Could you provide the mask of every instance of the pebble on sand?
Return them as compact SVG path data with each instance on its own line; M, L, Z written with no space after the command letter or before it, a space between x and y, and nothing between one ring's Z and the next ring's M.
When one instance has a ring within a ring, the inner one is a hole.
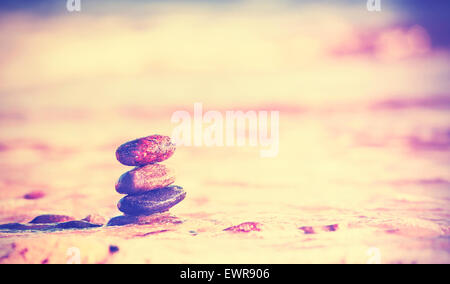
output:
M139 215L148 215L156 213L164 212L168 210L185 199L186 193L182 187L176 186L169 186L169 187L157 189L138 195L129 195L120 200L118 204L118 209L125 214L134 216Z
M110 254L114 254L118 252L120 251L118 250L120 250L118 246L112 245L111 246L110 244L109 249Z
M28 224L12 223L8 224L0 225L0 230L19 231L41 231L41 232L58 230L65 229L85 229L92 228L101 227L102 225L95 224L84 221L69 221L67 222L57 223L35 224Z
M168 186L175 182L175 172L170 168L164 165L158 164L151 164L146 166L136 168L122 175L116 185L116 190L118 193L131 195L138 194L150 191L155 189L167 187Z
M28 223L33 224L43 224L60 223L64 222L73 221L76 219L74 218L69 216L61 215L42 215L35 218L30 222Z
M305 226L298 228L300 230L304 232L304 234L308 234L306 235L312 234L316 234L320 232L334 232L338 230L339 228L339 224L334 224L332 225L328 225L319 227Z
M246 233L254 231L261 231L262 227L263 226L259 223L255 222L247 222L239 225L230 227L224 230L225 231L227 231L235 233Z
M51 228L49 227L53 227L52 225L44 224L26 224L14 223L10 223L8 224L4 224L0 225L0 230L7 230L20 231L39 230L45 230Z
M57 224L55 228L58 229L82 229L93 228L102 227L102 225L90 223L85 221L68 221L70 222L66 222Z
M102 216L97 214L93 214L89 215L80 221L85 221L90 223L100 225L104 225L106 223L106 219Z
M313 227L307 226L303 226L305 227L301 227L298 229L304 232L304 234L314 234L316 233Z
M39 191L33 191L24 195L23 198L29 200L33 200L40 199L44 197L45 197L45 193L42 191L41 191L37 190Z
M166 160L174 154L175 150L175 146L170 137L166 136L158 135L153 135L128 142L119 147L116 152L116 157L118 161L124 165L129 166L142 166L159 162Z

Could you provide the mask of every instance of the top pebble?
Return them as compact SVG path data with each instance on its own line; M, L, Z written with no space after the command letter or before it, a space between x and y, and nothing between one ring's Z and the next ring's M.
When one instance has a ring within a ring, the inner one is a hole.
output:
M143 166L160 162L164 161L171 157L174 153L176 148L170 137L158 135L154 135L135 140L124 144L117 149L116 154L117 160L122 164L128 166Z

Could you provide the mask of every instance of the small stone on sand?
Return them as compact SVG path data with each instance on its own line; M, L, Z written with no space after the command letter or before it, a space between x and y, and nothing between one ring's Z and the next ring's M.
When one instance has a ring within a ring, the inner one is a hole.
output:
M57 229L82 229L93 228L102 227L102 225L94 224L84 221L68 221L70 222L66 222L58 224L56 226Z
M34 191L24 195L23 198L29 200L33 200L40 199L44 197L45 197L45 193L42 191Z
M102 216L97 214L93 214L89 215L80 221L85 221L90 223L100 225L104 225L106 223L106 219Z
M313 227L305 226L304 227L300 227L299 230L301 230L305 233L303 234L314 234L316 233Z
M45 230L49 229L54 228L54 225L48 225L40 224L42 225L35 224L29 225L31 224L9 223L11 224L6 224L0 225L0 230L7 230L20 231L39 230Z
M247 222L236 226L230 227L224 230L225 231L227 231L237 233L247 233L253 231L261 231L262 226L260 223L254 222Z
M69 216L61 215L42 215L35 218L30 222L28 223L35 224L46 224L59 223L71 221L75 220L75 218Z
M118 252L119 252L119 247L112 245L109 247L109 250L110 254L114 254Z

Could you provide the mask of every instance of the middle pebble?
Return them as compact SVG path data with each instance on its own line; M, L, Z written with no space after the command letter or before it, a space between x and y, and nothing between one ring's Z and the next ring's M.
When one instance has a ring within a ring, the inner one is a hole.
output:
M175 179L175 171L161 164L151 164L146 166L136 168L122 175L116 185L116 191L121 194L127 194L131 195L138 194L165 187L174 183Z

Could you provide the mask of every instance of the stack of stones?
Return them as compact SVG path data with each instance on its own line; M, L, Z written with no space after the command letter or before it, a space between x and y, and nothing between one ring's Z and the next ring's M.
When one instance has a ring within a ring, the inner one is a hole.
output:
M122 175L116 185L116 192L128 195L118 202L118 209L126 215L112 218L108 225L113 226L124 225L138 222L146 217L165 212L186 198L186 194L182 187L172 185L175 181L175 175L173 170L166 166L158 163L168 159L175 153L175 146L168 136L154 135L126 143L118 148L116 154L117 160L123 165L136 167Z

